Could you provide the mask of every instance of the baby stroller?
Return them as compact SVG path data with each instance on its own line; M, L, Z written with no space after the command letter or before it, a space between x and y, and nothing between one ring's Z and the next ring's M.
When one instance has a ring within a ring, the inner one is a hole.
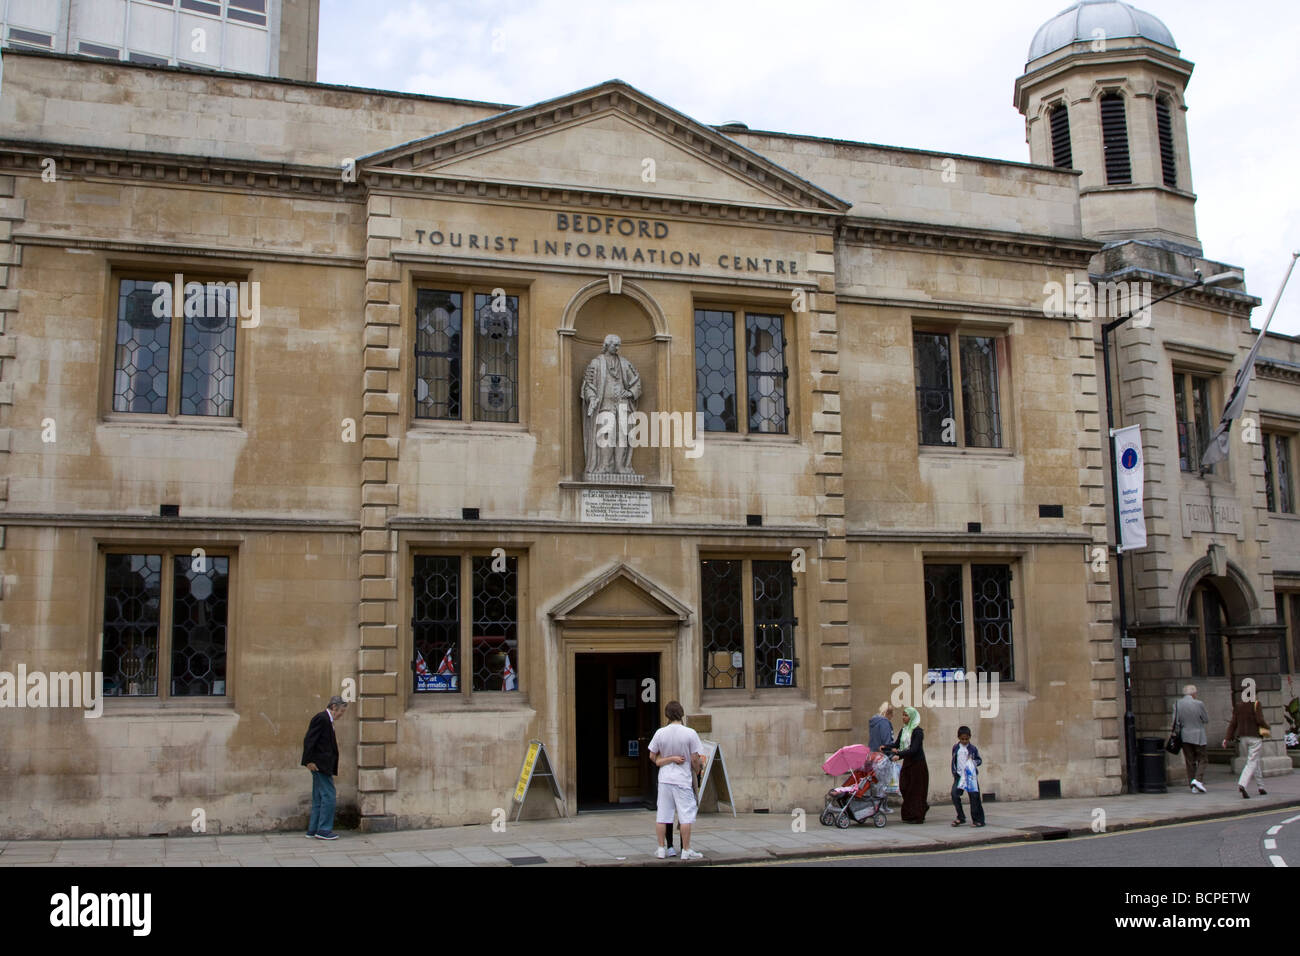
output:
M828 791L820 818L822 825L846 828L852 823L865 823L869 818L877 828L886 826L886 784L889 773L889 758L879 753L873 753L860 744L838 750L823 766L824 772L837 774L848 771L848 777L841 785Z

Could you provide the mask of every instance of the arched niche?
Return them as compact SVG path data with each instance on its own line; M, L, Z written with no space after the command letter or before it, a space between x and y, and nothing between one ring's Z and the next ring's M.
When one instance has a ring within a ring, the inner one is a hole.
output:
M561 355L560 368L564 410L562 459L567 481L582 482L585 465L582 418L579 394L586 366L601 353L605 337L613 333L621 338L620 354L631 362L641 378L642 393L636 409L645 413L673 410L665 407L669 390L669 342L666 317L656 301L644 289L615 275L589 283L574 294L565 309L559 330ZM662 486L671 483L669 448L640 447L633 450L632 467L645 478L645 486Z
M1183 578L1180 588L1177 605L1185 622L1190 622L1189 608L1192 596L1198 585L1207 584L1212 585L1226 612L1228 626L1238 627L1259 623L1259 604L1247 577L1237 565L1230 561L1226 562L1224 575L1216 576L1213 572L1213 565L1208 557L1204 557L1192 564Z

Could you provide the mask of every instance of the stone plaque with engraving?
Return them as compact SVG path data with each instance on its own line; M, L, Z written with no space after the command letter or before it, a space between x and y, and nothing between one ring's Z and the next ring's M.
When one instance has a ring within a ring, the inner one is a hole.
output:
M581 521L593 523L649 523L653 521L651 494L645 491L606 489L583 489L581 495Z
M1242 536L1242 522L1240 508L1236 500L1225 498L1211 498L1207 496L1196 496L1183 498L1183 537L1190 537L1193 532L1205 532Z

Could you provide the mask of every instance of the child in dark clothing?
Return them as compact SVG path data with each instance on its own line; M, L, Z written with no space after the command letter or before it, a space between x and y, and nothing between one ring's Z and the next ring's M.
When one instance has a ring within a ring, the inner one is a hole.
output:
M983 763L978 750L970 741L971 735L970 728L964 725L958 728L958 743L952 747L951 769L954 781L951 795L956 811L956 817L951 826L959 826L966 823L960 795L965 791L969 795L972 823L974 827L982 827L986 824L978 784L978 767Z

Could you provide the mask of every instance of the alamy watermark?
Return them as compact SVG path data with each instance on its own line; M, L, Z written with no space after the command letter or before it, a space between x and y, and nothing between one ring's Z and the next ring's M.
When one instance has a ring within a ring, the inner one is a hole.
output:
M1132 314L1134 327L1149 327L1152 317L1152 282L1093 282L1087 274L1078 275L1067 272L1065 283L1050 281L1043 286L1044 301L1043 312L1046 317L1072 316L1080 319L1103 318L1117 318Z
M703 452L704 413L660 412L629 411L629 405L620 401L617 413L609 410L598 412L595 417L595 444L601 448L673 447L686 449L685 457L689 459L699 458Z
M58 672L28 671L25 664L19 663L16 672L0 671L0 708L83 708L85 718L99 718L103 711L103 672Z
M230 281L185 282L183 274L177 272L172 283L160 281L152 285L153 296L152 315L159 319L182 315L187 318L214 319L240 319L241 328L256 328L260 323L260 282Z
M996 672L972 672L961 669L932 669L923 672L921 665L915 664L912 675L905 671L895 672L890 678L891 688L890 702L897 708L908 706L930 708L946 708L979 707L981 717L992 718L997 716L1000 708L999 697L1000 674Z

